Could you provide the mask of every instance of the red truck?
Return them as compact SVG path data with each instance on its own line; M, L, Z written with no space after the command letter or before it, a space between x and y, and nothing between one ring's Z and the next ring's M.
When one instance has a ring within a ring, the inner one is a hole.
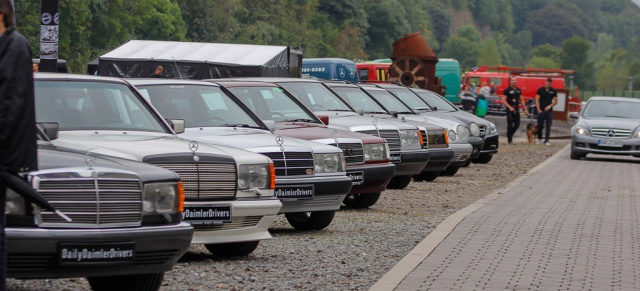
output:
M483 82L489 85L495 83L497 90L496 95L502 95L502 91L510 85L509 77L517 77L517 85L522 91L522 96L527 104L533 104L536 93L539 88L544 86L546 79L550 77L552 80L552 87L559 89L565 89L565 74L573 74L576 72L571 70L553 69L525 68L498 66L499 67L489 67L483 66L474 71L467 72L463 75L461 85L463 89L473 83L480 87Z

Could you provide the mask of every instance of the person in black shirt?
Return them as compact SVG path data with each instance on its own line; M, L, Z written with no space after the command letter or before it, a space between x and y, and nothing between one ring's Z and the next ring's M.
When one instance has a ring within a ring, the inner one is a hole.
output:
M0 172L6 172L14 175L20 173L38 170L37 151L34 88L32 58L32 52L28 40L14 29L13 9L10 0L0 0ZM0 290L5 290L7 265L7 249L5 231L5 217L6 185L0 181L0 208L2 212L0 216Z
M550 135L550 130L552 123L552 113L553 107L557 102L557 90L551 87L552 79L548 78L546 82L544 87L539 88L536 94L536 107L538 114L538 143L541 143L542 139L542 131L543 125L545 132L545 145L550 145L549 139Z
M164 78L163 72L164 70L162 66L157 66L153 75L150 76L153 78Z
M527 117L529 116L525 103L523 98L521 98L522 93L521 89L516 86L517 82L516 78L512 78L509 87L505 88L501 97L501 100L507 109L507 132L508 144L513 144L513 136L519 127L520 123L520 119L519 104L521 104Z
M476 95L472 93L472 88L468 86L465 89L465 93L464 93L462 98L461 103L463 110L469 112L473 112L475 108L476 100Z

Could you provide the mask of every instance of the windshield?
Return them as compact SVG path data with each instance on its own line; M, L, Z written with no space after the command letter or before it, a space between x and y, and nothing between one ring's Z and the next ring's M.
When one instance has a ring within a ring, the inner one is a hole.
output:
M313 111L352 111L345 103L336 96L321 83L301 82L284 82L279 84L292 94Z
M60 130L109 130L167 132L159 120L127 86L119 84L100 82L54 81L35 81L36 122L58 122Z
M380 103L389 111L394 111L397 113L409 113L413 114L412 110L405 105L400 102L397 98L387 91L383 90L369 90L368 92Z
M147 86L137 86L140 92L166 119L184 119L186 127L223 127L227 126L260 127L258 123L218 87L197 85L151 85Z
M419 110L430 109L428 105L410 90L406 88L399 88L389 89L390 91L406 104L410 107L415 110Z
M453 112L457 111L455 107L450 103L446 100L434 93L430 92L429 92L420 91L415 93L420 96L420 98L424 100L429 106L433 108L436 106L438 111L447 112Z
M332 89L355 108L364 110L365 113L378 113L387 114L387 112L369 96L359 88L341 87L335 87Z
M299 104L292 100L290 96L285 94L281 88L273 87L233 87L228 89L236 96L254 113L262 120L273 120L277 122L290 121L318 122L315 117L303 109Z
M623 118L634 119L640 119L640 102L633 102L613 100L598 100L596 101L589 101L582 115L584 117L590 118L605 117Z

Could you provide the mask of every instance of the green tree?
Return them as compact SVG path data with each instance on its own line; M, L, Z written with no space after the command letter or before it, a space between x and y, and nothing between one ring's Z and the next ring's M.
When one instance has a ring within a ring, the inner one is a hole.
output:
M493 38L491 38L484 41L481 48L479 53L479 57L477 63L480 66L498 66L502 64L501 56L498 50L498 46Z
M594 64L588 61L588 53L590 46L589 40L576 36L572 37L562 42L561 65L562 69L571 69L577 71L576 78L576 84L585 89L591 89L595 86L592 81L593 77Z
M479 44L481 41L481 36L475 28L471 25L466 25L460 27L457 32L457 36L464 38L472 42Z
M506 38L506 43L514 49L519 52L524 61L525 60L530 58L533 49L532 44L532 39L533 37L531 32L527 30L524 30L517 33L510 35Z
M533 38L533 44L536 45L547 43L554 45L558 45L564 40L570 37L575 36L586 37L589 31L578 16L581 12L580 8L572 3L560 6L555 4L551 4L539 10L531 12L526 28L532 32Z
M538 46L533 50L532 55L534 57L541 57L548 58L554 61L555 63L560 64L561 60L561 56L562 50L550 44L545 44Z
M558 69L561 67L560 66L557 62L550 58L546 57L532 57L528 64L527 63L527 67L534 68L547 68Z
M599 33L596 42L592 45L589 51L588 56L589 61L596 61L600 59L605 55L606 55L612 51L614 43L614 39L612 35L604 33Z
M134 19L138 20L136 24L136 36L142 39L151 40L166 40L179 41L185 39L186 31L186 27L180 11L179 4L168 0L140 0L134 8L136 13Z
M366 44L366 51L370 58L374 59L381 58L388 58L392 50L392 43L397 39L404 35L412 32L410 25L405 17L406 13L400 3L396 0L384 0L380 1L374 0L369 0L365 2L365 8L368 14L368 22L370 26L367 30L368 40Z
M213 42L232 43L237 37L238 32L241 28L236 15L242 9L241 0L177 0L187 30L186 35L187 40L198 42Z

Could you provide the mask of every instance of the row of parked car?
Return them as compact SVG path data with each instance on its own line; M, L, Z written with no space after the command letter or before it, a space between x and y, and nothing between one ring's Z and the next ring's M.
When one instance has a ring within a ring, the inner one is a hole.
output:
M373 206L386 188L402 189L412 181L432 181L440 175L452 175L471 162L488 163L498 150L498 135L494 124L463 111L433 92L390 84L371 85L288 78L248 78L198 81L167 79L123 79L64 74L37 73L35 77L36 109L39 132L39 171L24 174L43 197L73 220L69 223L52 213L25 202L19 195L9 192L7 199L8 268L10 277L28 278L87 277L93 290L157 290L162 282L164 272L170 270L191 244L202 244L216 256L240 256L254 252L261 240L272 238L268 230L278 214L284 214L291 226L298 230L320 230L329 226L341 204L355 209Z

